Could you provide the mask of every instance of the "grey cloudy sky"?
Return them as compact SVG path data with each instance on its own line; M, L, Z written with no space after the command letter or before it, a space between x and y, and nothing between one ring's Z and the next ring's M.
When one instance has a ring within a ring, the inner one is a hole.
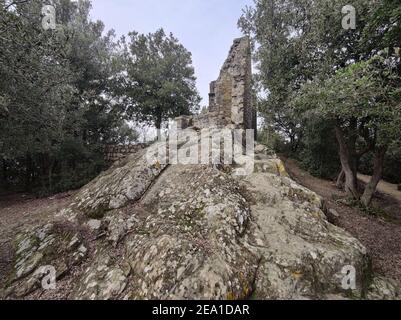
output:
M209 82L216 79L234 38L241 36L241 32L237 27L237 21L246 5L251 5L253 0L92 0L93 8L91 14L92 19L98 19L103 21L108 29L114 29L119 37L133 30L143 33L153 32L162 26L167 33L172 32L193 55L193 61L197 78L197 87L203 99L202 105L207 105Z

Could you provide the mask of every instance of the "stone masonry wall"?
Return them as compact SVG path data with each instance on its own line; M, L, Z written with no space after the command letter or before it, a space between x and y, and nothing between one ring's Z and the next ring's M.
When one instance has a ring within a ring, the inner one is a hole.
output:
M223 65L218 79L210 83L209 104L208 112L195 116L182 116L176 119L177 129L193 128L200 129L218 127L216 128L245 129L256 129L256 112L252 104L252 77L251 56L250 41L248 37L235 39L227 58ZM107 146L104 151L106 164L110 165L123 159L130 154L135 153L148 146L145 144L136 144L138 145L120 146Z
M194 127L200 129L210 127L226 127L234 129L256 129L256 112L252 105L252 77L251 54L250 41L248 37L235 39L228 56L222 68L218 79L210 84L209 104L208 113L192 117L185 116L176 119L178 129L184 129L190 127Z
M144 149L150 145L146 144L134 144L132 145L111 145L105 146L104 151L104 159L106 163L108 166L120 161L128 156L128 155L136 153L141 150Z

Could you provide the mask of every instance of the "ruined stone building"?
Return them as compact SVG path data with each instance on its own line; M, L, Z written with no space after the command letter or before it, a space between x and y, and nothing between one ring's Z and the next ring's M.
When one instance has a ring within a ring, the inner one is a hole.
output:
M199 129L210 128L249 129L254 129L256 138L256 111L252 103L252 67L250 41L248 36L243 38L235 39L228 56L222 68L218 79L210 83L209 106L206 113L192 116L183 116L176 118L177 129L182 130L189 128ZM105 156L105 160L108 166L123 159L130 154L135 154L140 150L148 146L147 144L132 145L134 146L115 145L107 146L104 151Z
M208 112L206 113L194 116L183 116L176 119L178 129L185 129L191 127L199 129L213 127L225 127L233 129L255 129L256 133L256 111L252 104L252 67L250 41L248 36L234 40L228 56L222 68L218 79L210 83L209 103Z

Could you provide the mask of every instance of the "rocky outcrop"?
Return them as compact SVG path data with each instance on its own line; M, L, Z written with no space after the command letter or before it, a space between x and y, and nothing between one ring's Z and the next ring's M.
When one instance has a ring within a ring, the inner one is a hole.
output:
M270 299L396 298L399 293L393 283L379 278L371 282L368 253L358 240L328 222L322 210L322 201L317 195L292 181L286 174L281 161L258 145L254 174L237 179L228 171L209 166L188 165L163 166L149 164L144 153L128 158L124 166L113 167L81 190L69 207L58 215L57 221L28 231L16 238L13 270L4 293L8 298L33 297L40 291L44 298L54 296L73 299L244 299L249 298ZM44 274L37 271L47 264L55 267L61 285L53 291L42 291L40 284ZM344 266L354 266L356 273L356 288L348 290L343 289Z

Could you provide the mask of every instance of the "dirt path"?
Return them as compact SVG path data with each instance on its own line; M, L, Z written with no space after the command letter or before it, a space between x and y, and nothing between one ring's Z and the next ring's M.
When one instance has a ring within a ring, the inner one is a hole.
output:
M338 214L338 218L333 222L338 226L346 230L355 237L359 239L367 248L371 254L373 267L375 272L394 279L401 283L401 199L378 193L373 202L375 206L386 210L388 217L368 215L357 208L350 207L337 200L345 197L345 193L337 188L333 182L314 177L300 168L296 161L283 158L288 172L293 179L302 185L314 191L321 196L326 199L328 209L334 209ZM387 193L387 188L379 190Z
M389 183L385 181L381 180L379 183L377 188L379 192L389 195L394 198L401 203L401 191L397 190L398 186L394 184ZM360 174L358 174L358 179L364 182L364 183L368 183L370 181L371 177L366 175Z

